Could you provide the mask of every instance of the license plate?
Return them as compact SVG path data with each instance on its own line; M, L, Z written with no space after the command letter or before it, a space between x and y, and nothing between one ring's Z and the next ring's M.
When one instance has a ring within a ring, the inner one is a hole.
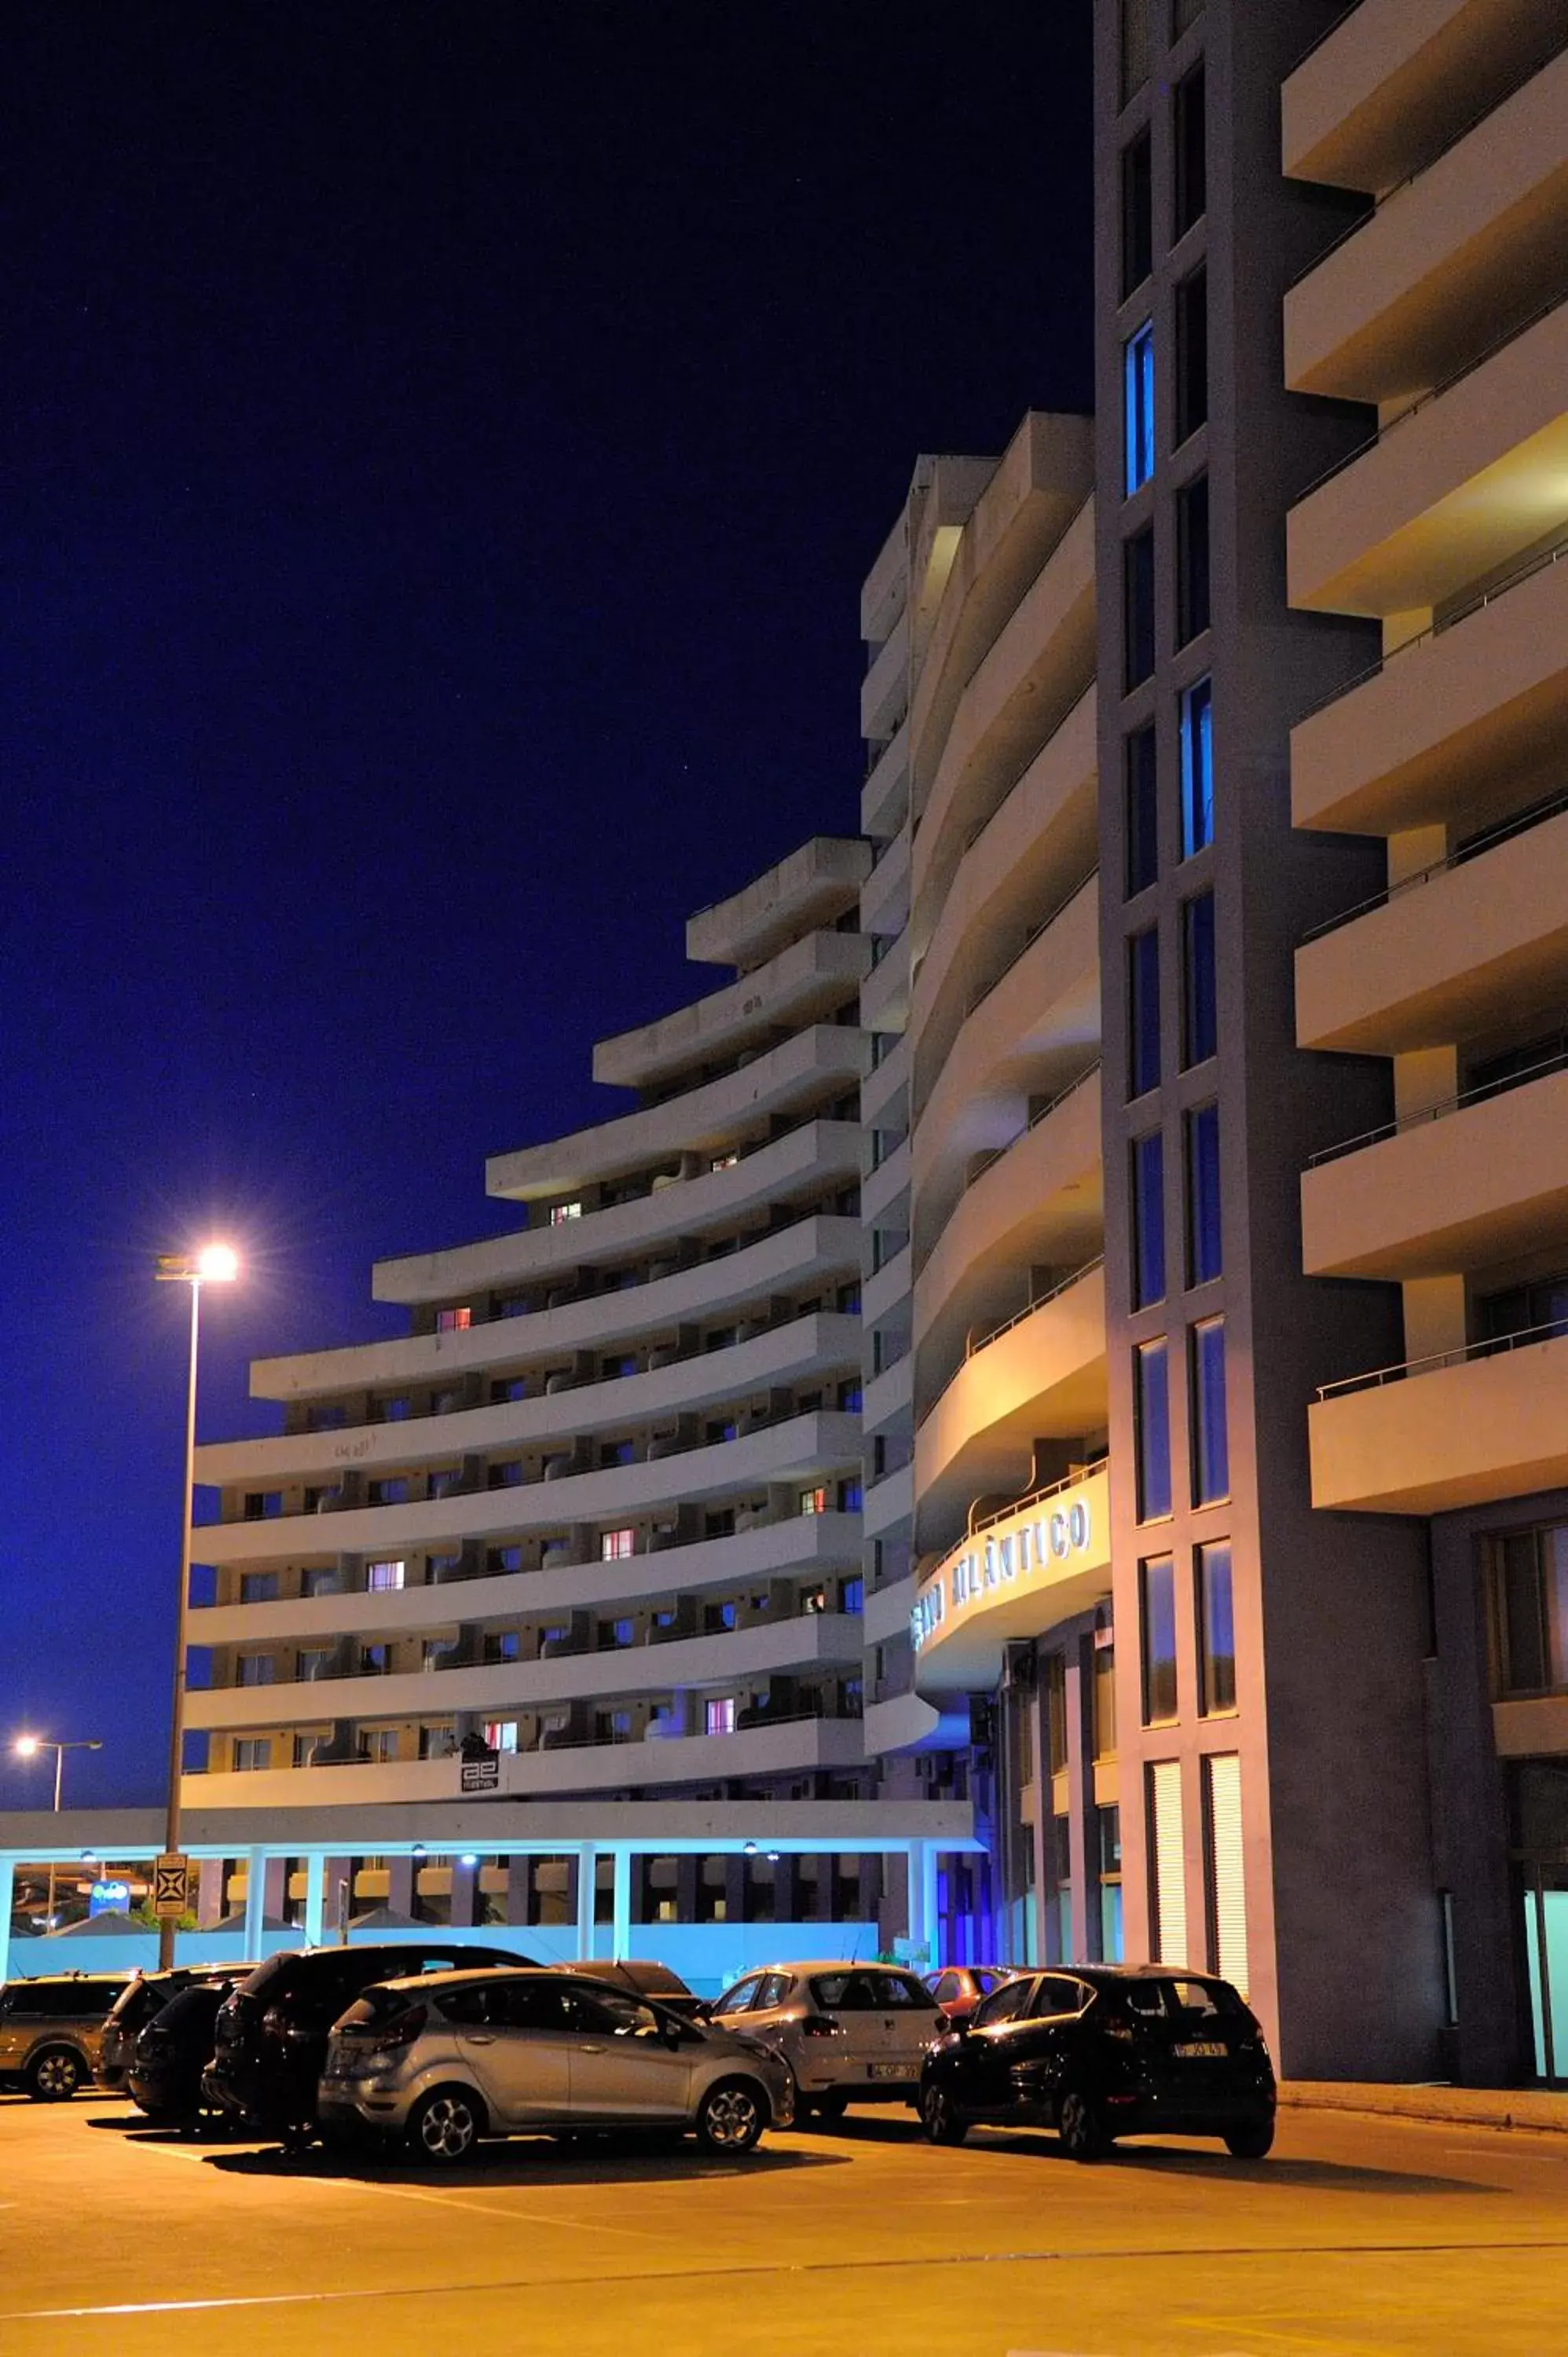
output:
M872 2080L900 2080L907 2075L905 2065L895 2063L875 2063L869 2066L868 2074Z
M1177 2044L1174 2050L1176 2056L1183 2058L1199 2059L1224 2058L1229 2050L1222 2041L1190 2041Z

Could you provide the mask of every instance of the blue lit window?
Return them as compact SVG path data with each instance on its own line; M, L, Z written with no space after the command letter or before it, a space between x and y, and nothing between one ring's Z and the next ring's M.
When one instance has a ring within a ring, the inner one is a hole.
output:
M1163 1298L1165 1292L1163 1137L1158 1131L1134 1141L1132 1149L1132 1197L1133 1247L1133 1308L1142 1308Z
M1155 465L1155 363L1153 327L1146 322L1124 345L1125 491L1130 496L1152 477Z
M1188 1283L1196 1286L1220 1275L1222 1269L1219 1108L1211 1103L1187 1115Z
M1189 1068L1208 1059L1217 1053L1218 1009L1214 897L1208 891L1187 901L1183 908L1184 1067Z
M1140 1346L1134 1353L1134 1393L1138 1519L1143 1523L1170 1515L1172 1496L1167 1345L1163 1338Z
M623 1618L616 1620L613 1629L615 1641L618 1646L628 1646L634 1642L635 1633L634 1620L630 1618Z
M1227 1416L1227 1395L1224 1319L1216 1318L1192 1329L1192 1385L1194 1503L1203 1504L1230 1496Z
M1170 1723L1177 1717L1175 1572L1174 1558L1165 1555L1141 1564L1141 1607L1143 1718L1145 1725Z
M1128 995L1129 1096L1135 1099L1158 1084L1160 1074L1160 1002L1157 931L1153 927L1132 937L1128 946L1129 968Z
M1180 736L1182 852L1185 858L1212 843L1214 835L1214 771L1212 729L1211 683L1206 676L1183 692L1180 700Z

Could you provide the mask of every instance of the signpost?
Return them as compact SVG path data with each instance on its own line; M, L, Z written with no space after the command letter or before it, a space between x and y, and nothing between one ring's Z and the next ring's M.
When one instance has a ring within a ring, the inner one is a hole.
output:
M177 1921L187 1911L189 1861L184 1854L171 1851L158 1855L154 1867L154 1913L157 1919Z

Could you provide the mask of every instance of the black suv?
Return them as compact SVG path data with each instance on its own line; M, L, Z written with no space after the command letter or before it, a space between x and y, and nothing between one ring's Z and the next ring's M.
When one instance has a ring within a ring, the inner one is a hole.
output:
M123 1990L104 2024L95 2073L98 2087L114 2093L127 2093L134 2054L142 2031L176 1996L206 1980L231 1984L255 1969L253 1962L227 1966L182 1966L136 1975Z
M1258 2022L1231 1985L1210 1975L1165 1967L1086 1966L1021 1975L987 1996L968 2022L933 2048L923 2068L918 2106L927 2135L936 2144L957 2144L977 2124L1055 2127L1071 2157L1084 2162L1102 2157L1118 2136L1158 2133L1220 2136L1233 2156L1256 2159L1267 2154L1273 2139L1276 2092L1273 2071Z
M308 2130L314 2124L317 2084L325 2061L328 2033L338 2017L368 1989L384 1980L455 1968L527 1965L534 1960L515 1952L463 1943L444 1943L438 1937L280 1953L257 1968L226 1998L216 2015L214 2055L202 2078L202 2093L209 2104L258 2134L292 2137Z
M131 2099L148 2118L158 2123L193 2124L202 2113L202 2079L213 2055L217 2014L236 1983L254 1966L227 1975L207 1975L193 1980L173 1995L145 2022L135 2040L126 2082Z

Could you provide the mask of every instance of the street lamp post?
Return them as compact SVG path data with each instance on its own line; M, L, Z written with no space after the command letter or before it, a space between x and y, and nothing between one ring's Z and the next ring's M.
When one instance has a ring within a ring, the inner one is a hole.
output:
M181 1783L186 1695L188 1600L192 1544L196 1411L200 1296L203 1284L233 1282L239 1275L239 1259L231 1246L214 1243L193 1255L161 1255L156 1272L157 1281L185 1282L191 1291L180 1563L173 1675L165 1850L176 1854L180 1848ZM174 1965L177 1920L163 1916L159 1922L159 1967L166 1970Z
M14 1747L16 1756L29 1760L44 1751L53 1750L55 1757L53 1811L58 1816L62 1805L63 1763L65 1752L75 1748L97 1751L102 1748L102 1741L94 1739L57 1740L28 1734L16 1738ZM52 1930L55 1903L57 1860L52 1857L49 1862L46 1919Z

